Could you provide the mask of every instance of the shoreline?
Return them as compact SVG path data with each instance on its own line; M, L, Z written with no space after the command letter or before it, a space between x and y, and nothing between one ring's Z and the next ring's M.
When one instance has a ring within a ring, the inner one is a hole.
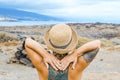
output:
M0 21L0 26L5 26L3 27L12 26L10 27L15 26L34 26L47 25L52 25L60 23L71 24L84 24L82 25L87 24L105 24L110 25L108 24L113 25L120 25L120 23L116 23L106 22L107 23L101 22L73 22L65 21L67 22L63 21L65 22L60 21L62 22L58 21L20 21L12 22L2 21L4 22Z

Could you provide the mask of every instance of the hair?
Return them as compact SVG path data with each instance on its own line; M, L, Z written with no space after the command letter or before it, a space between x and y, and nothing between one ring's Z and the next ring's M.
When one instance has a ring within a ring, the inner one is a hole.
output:
M53 52L53 55L57 57L57 58L61 60L62 59L69 54L67 53L63 54L59 54L55 52Z

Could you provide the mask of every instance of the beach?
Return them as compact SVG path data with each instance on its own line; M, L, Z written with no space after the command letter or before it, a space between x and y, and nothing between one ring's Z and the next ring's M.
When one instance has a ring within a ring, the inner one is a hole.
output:
M92 62L85 70L83 73L82 80L120 80L120 25L118 24L102 24L98 23L92 24L91 23L81 24L73 23L75 24L69 24L70 26L76 30L79 36L79 43L78 41L79 46L80 46L89 41L97 39L100 39L102 43L102 46L99 52L95 58ZM34 37L35 39L36 40L41 43L44 43L43 38L44 33L54 25L50 24L52 25L44 25L26 26L11 26L1 26L0 29L0 69L0 80L39 80L38 77L37 73L35 69L29 66L24 65L16 63L9 63L11 58L12 57L14 56L18 46L20 46L22 42L24 37ZM4 34L4 38L3 36Z

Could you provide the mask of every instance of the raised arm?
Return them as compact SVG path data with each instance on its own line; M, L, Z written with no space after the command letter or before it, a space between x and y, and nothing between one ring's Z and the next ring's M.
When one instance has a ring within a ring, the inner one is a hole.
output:
M46 50L42 47L41 46L38 42L35 41L30 38L27 38L25 41L25 47L27 47L33 50L43 57L44 57L48 54Z
M101 44L100 40L95 40L90 42L89 42L78 48L74 53L74 55L79 56L83 55L83 53L94 50L98 48L100 48Z
M41 56L42 62L43 60L46 65L48 69L48 64L50 64L55 70L59 70L58 69L60 65L59 60L55 57L47 52L39 43L35 41L30 38L27 38L25 41L25 46L26 50L28 53L29 57L31 57L32 61L36 62L34 61L38 62L37 61L35 57L33 59L32 57L36 55L34 54L38 54ZM38 65L40 64L36 64L34 65Z
M72 68L74 69L77 62L77 59L82 56L83 56L85 61L89 63L90 62L93 60L97 53L100 47L101 43L99 40L96 40L89 42L80 47L75 51L71 54L70 54L63 59L62 59L61 63L62 65L61 70L65 70L72 61L73 63Z

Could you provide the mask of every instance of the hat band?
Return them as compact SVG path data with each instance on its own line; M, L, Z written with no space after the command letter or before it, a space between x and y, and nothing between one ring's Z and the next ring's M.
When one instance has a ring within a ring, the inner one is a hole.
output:
M57 46L52 43L50 39L49 40L50 44L55 48L64 49L68 46L69 46L72 40L72 37L71 39L68 44L67 44L63 46Z

